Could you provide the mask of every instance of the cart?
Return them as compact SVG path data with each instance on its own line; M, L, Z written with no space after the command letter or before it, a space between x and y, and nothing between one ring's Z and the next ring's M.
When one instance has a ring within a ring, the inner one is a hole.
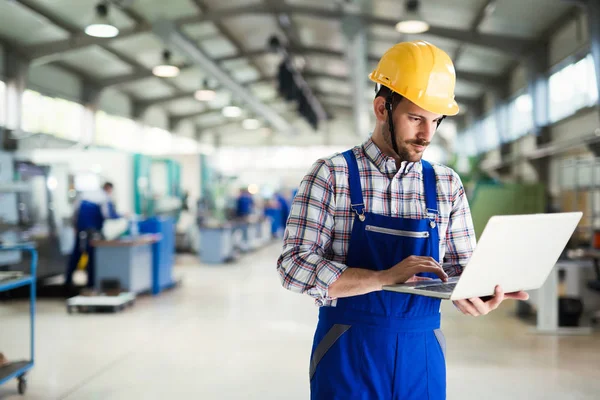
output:
M18 378L18 391L20 395L26 393L27 384L26 373L34 367L34 330L35 312L36 290L36 272L38 255L33 243L22 243L11 245L0 245L0 251L10 251L21 250L31 252L31 262L30 275L23 275L2 280L0 280L0 292L2 292L21 287L30 285L30 360L24 360L11 362L0 367L0 385L14 378Z

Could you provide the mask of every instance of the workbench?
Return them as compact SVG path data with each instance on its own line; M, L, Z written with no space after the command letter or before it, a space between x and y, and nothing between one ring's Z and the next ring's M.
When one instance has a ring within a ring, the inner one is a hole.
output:
M120 283L122 289L127 292L138 293L146 292L152 290L153 280L153 264L152 245L160 240L160 235L150 234L145 234L134 237L127 237L114 240L92 240L91 245L95 247L95 290L100 291L102 281L110 279L112 280L117 279Z

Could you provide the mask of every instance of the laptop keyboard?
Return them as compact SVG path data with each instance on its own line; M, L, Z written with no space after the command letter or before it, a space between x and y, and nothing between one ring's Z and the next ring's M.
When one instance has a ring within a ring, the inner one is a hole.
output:
M452 293L456 285L456 283L449 283L447 284L443 284L428 286L420 288L421 289L429 291L437 292L442 293Z

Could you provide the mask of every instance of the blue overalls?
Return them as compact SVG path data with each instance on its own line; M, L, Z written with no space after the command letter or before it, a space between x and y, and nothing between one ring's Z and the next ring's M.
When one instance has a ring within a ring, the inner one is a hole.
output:
M87 282L87 287L90 288L94 287L95 269L95 253L94 248L91 244L91 235L95 232L101 232L104 224L105 219L100 205L91 201L83 200L79 206L78 214L76 224L76 235L74 248L68 263L65 284L69 287L72 283L72 279L78 263L84 251L88 253L87 273L88 277ZM108 218L113 219L119 217L112 201L108 201Z
M338 299L336 307L321 307L311 355L310 373L311 399L402 399L428 400L446 399L445 341L440 329L440 299L383 291L376 291L369 294ZM349 183L352 207L355 217L346 264L351 267L375 270L386 270L412 255L432 257L439 262L439 237L436 219L437 213L436 181L434 169L427 161L422 161L427 214L427 219L398 218L365 212L357 161L351 150L344 153L349 169ZM437 279L434 274L419 274Z

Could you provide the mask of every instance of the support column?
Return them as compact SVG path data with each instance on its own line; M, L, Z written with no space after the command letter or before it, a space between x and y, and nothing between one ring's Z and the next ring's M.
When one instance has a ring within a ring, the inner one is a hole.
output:
M548 143L550 139L548 130L549 118L549 95L547 74L549 66L548 44L537 46L535 51L527 60L527 69L528 91L531 97L532 105L533 133L537 138L538 144Z
M587 5L588 27L589 31L591 52L594 63L596 82L596 87L599 97L597 104L600 104L600 22L600 0L588 0Z
M85 80L83 82L81 96L82 103L84 107L84 115L82 131L82 135L79 142L84 145L92 145L95 143L96 131L96 113L99 108L99 101L102 90L102 88Z
M351 83L353 95L353 102L354 124L357 136L362 137L368 136L370 128L369 123L369 113L367 99L366 100L368 71L367 68L367 27L360 15L362 8L367 8L366 1L359 0L355 0L344 5L347 13L343 18L342 23L342 29L347 43L346 57L351 69Z
M10 130L21 130L22 108L22 97L26 87L29 62L22 56L10 49L5 49L5 62L6 84L6 128ZM0 142L1 147L4 142L4 137Z

